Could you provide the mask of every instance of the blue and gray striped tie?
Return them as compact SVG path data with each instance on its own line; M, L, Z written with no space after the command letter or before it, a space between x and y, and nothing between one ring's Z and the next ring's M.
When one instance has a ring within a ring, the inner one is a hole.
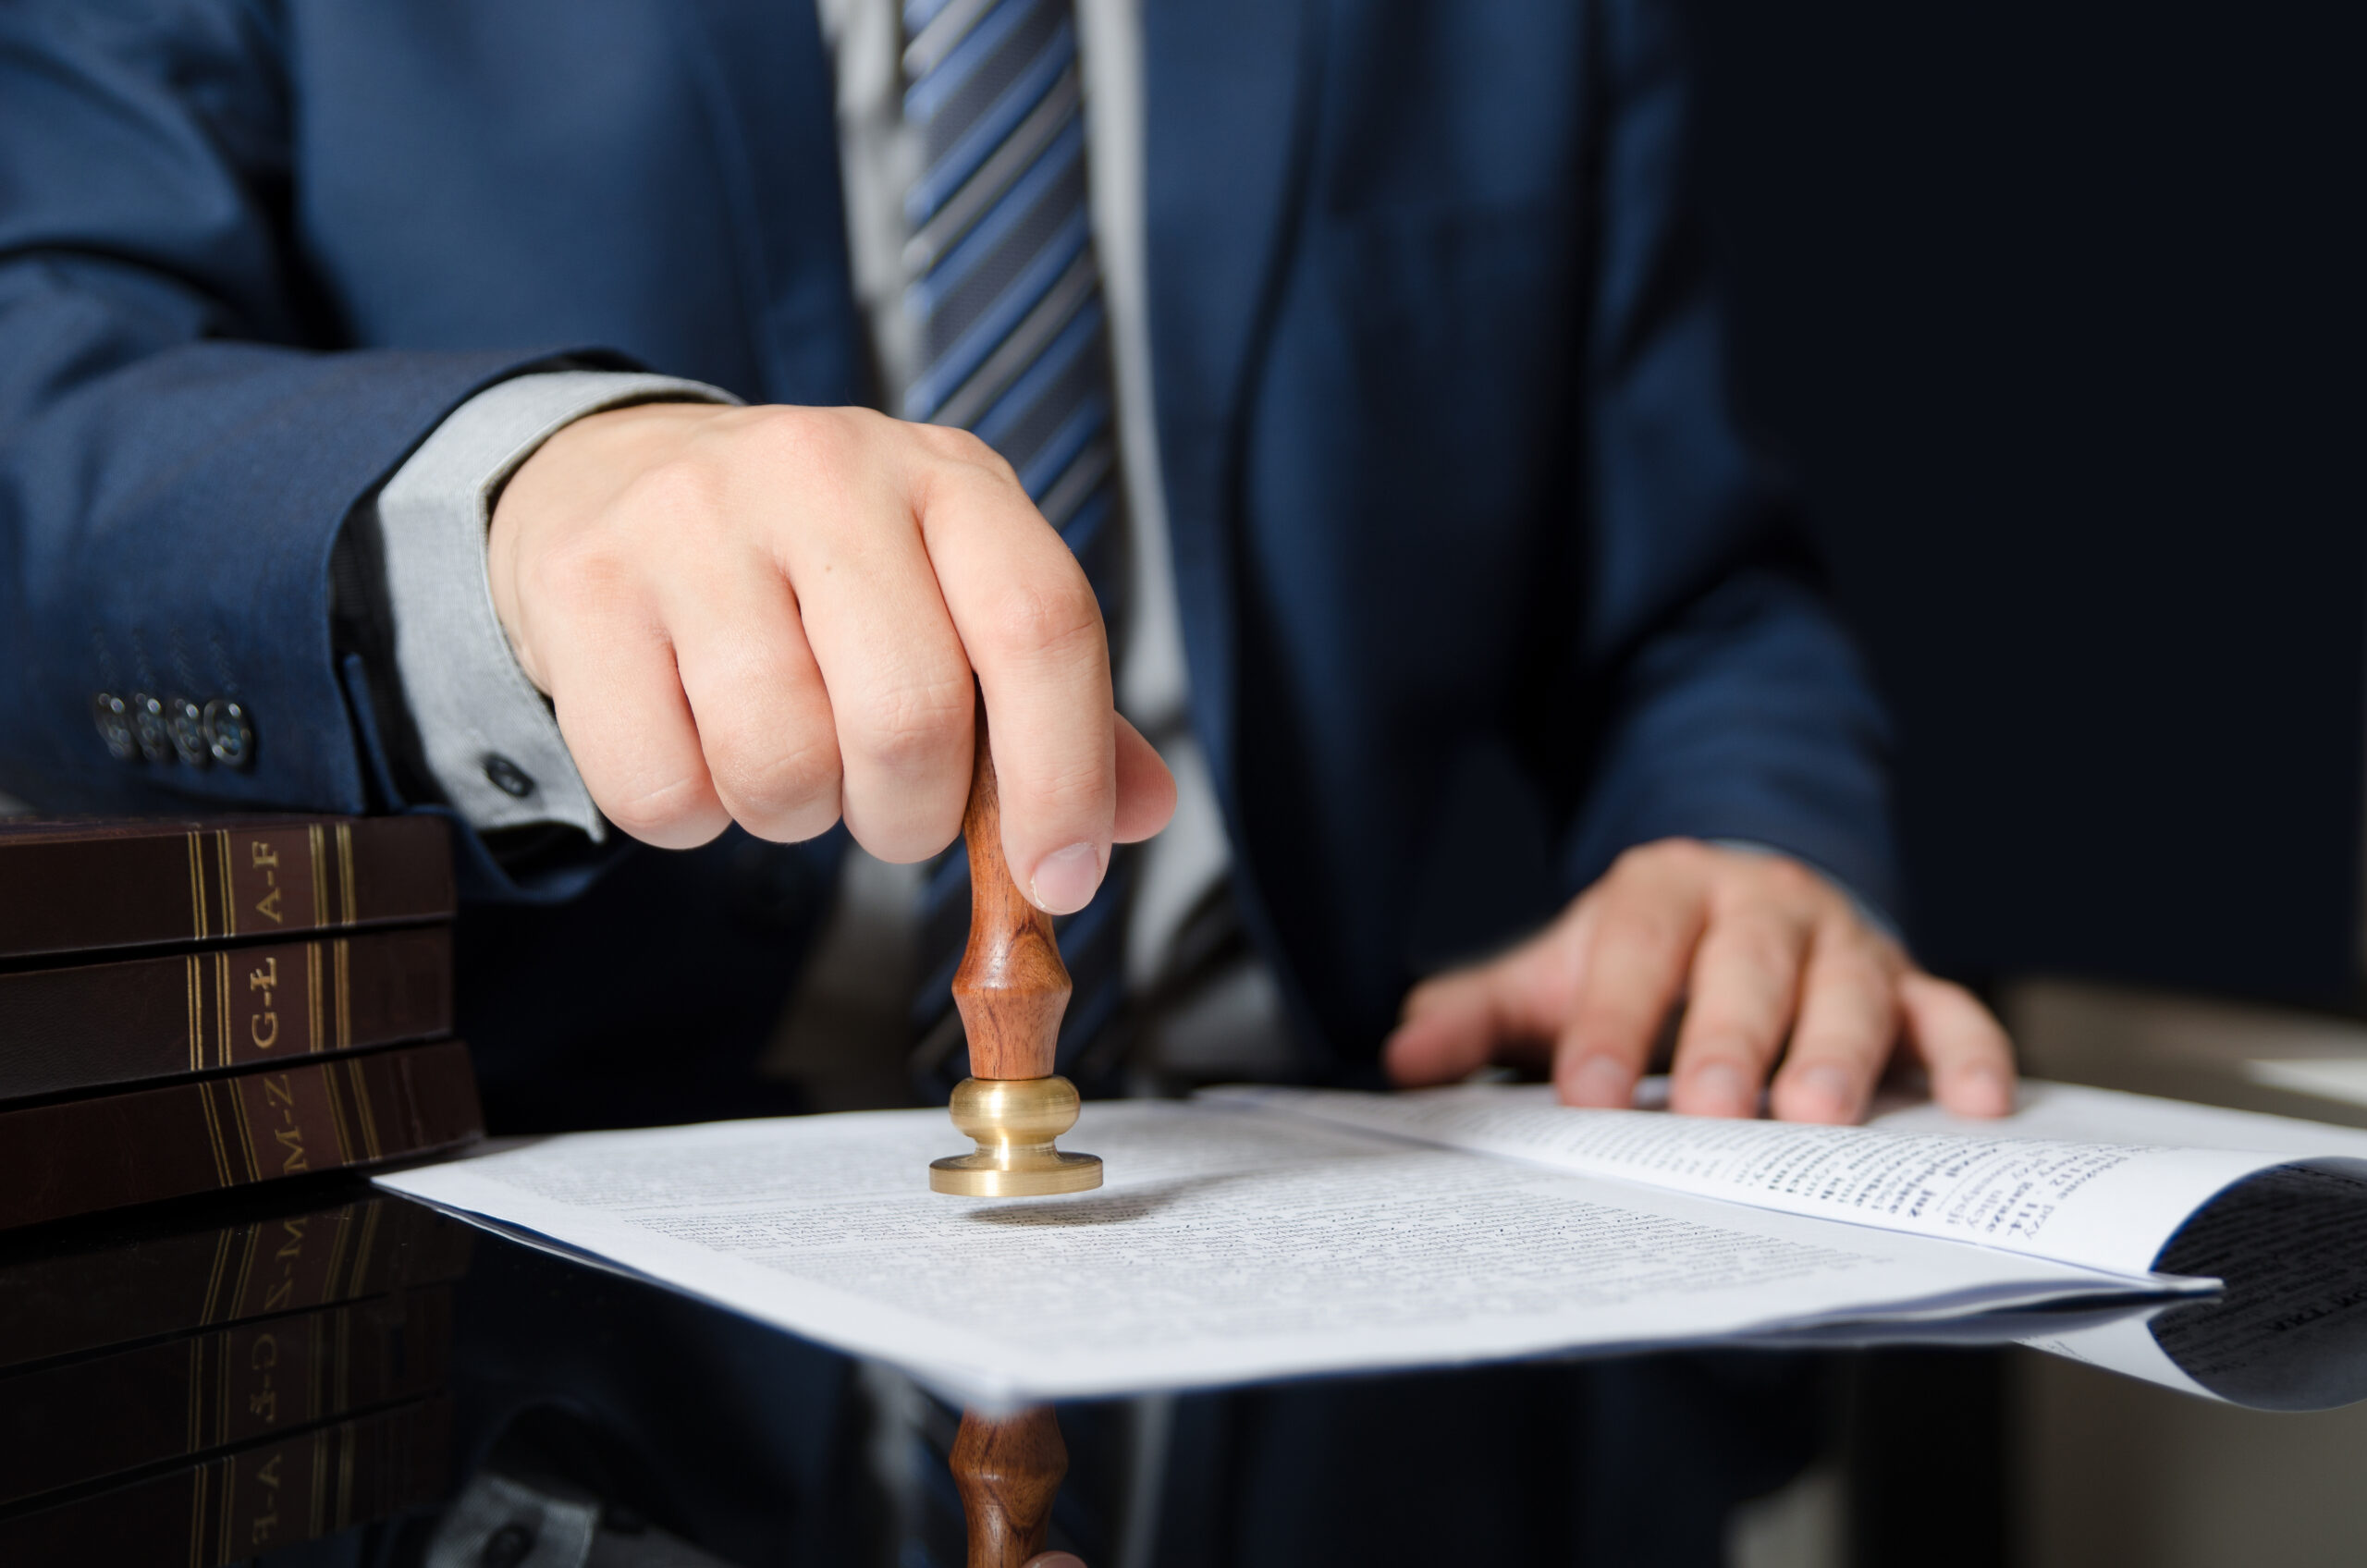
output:
M1012 463L1031 497L1084 565L1115 635L1123 578L1116 502L1113 404L1105 318L1089 218L1079 52L1069 0L905 0L904 115L922 151L924 170L907 192L906 308L916 327L916 369L899 409L903 418L971 429ZM914 1012L923 1041L915 1064L942 1088L962 1075L949 986L968 925L968 866L958 844L931 872L922 900L922 951L930 963ZM1120 856L1092 905L1059 926L1074 989L1061 1035L1063 1069L1116 1010L1122 982L1122 918L1131 863Z

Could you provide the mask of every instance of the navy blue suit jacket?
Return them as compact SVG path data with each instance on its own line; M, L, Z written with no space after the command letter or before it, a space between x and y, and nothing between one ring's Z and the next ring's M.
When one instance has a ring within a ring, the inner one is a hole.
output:
M1197 722L1241 855L1248 912L1309 1032L1345 1060L1368 1060L1413 975L1575 893L1625 846L1671 834L1753 839L1794 851L1881 903L1893 892L1878 708L1726 410L1719 321L1678 189L1683 94L1669 6L1657 0L1145 0L1149 285L1159 427ZM52 809L139 811L211 804L359 810L397 801L366 691L332 647L329 559L345 519L447 412L490 381L566 353L638 362L781 403L833 403L868 396L844 250L828 62L809 6L788 0L18 0L0 12L0 787ZM92 725L91 693L142 686L238 695L259 731L251 771L129 766L110 760Z

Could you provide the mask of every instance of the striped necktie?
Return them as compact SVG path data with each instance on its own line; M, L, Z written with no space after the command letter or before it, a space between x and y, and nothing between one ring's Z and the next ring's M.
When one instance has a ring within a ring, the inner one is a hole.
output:
M1070 0L905 0L904 111L923 169L906 193L905 307L914 327L916 369L901 398L902 418L970 429L1010 461L1033 500L1074 552L1099 598L1114 646L1123 584L1122 528L1117 520L1111 375L1098 265L1090 230L1079 52ZM914 1007L916 1074L942 1093L964 1073L949 986L968 928L968 864L958 842L927 876L920 909L924 981ZM1061 1035L1062 1070L1117 1009L1122 985L1122 918L1133 863L1119 855L1092 905L1057 925L1074 988Z

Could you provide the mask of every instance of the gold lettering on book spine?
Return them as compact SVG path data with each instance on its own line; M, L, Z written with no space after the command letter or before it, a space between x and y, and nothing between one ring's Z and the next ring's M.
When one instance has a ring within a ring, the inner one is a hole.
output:
M355 882L351 824L339 823L336 830L342 897L342 923L349 926L356 924L358 916L358 901Z

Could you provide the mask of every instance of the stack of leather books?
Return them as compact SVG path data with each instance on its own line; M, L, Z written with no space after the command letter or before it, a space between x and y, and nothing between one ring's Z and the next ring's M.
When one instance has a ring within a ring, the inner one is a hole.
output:
M481 1133L481 1115L466 1047L451 1038L453 883L447 827L435 817L362 818L261 817L122 821L0 819L0 1231L126 1206L412 1157L467 1142Z
M453 1289L470 1262L467 1228L423 1207L346 1186L337 1193L284 1187L197 1208L178 1205L130 1219L0 1238L0 1562L229 1564L434 1502L448 1491L452 1467Z

